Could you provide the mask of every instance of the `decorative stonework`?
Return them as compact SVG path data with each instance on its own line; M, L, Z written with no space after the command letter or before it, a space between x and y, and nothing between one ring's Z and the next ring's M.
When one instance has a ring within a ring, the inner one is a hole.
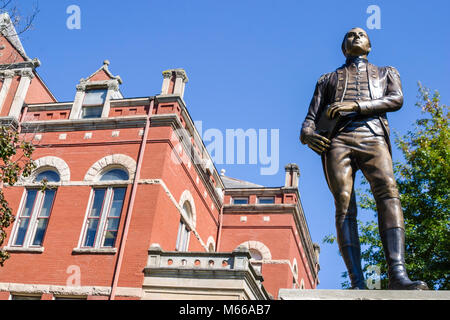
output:
M243 246L249 249L249 250L252 249L256 250L261 253L262 259L263 260L271 260L272 258L271 253L268 247L261 242L260 241L256 241L250 240L252 241L248 241L241 244L238 246Z
M163 82L161 91L161 95L171 95L169 94L177 95L183 98L184 94L185 84L189 81L185 71L182 69L170 69L162 72L163 78ZM175 76L173 90L173 92L169 92L170 84L172 80L173 76Z
M0 78L4 79L5 78L13 78L15 76L15 72L11 70L5 70L0 72Z
M99 160L93 164L86 174L84 178L84 182L90 182L97 181L100 175L106 171L110 169L117 168L122 168L126 170L129 176L129 180L133 180L136 168L136 163L134 159L126 155L120 154L114 154L105 157Z
M22 183L34 183L36 176L40 173L46 170L52 170L56 171L59 175L62 183L70 181L70 169L66 162L62 159L57 157L51 156L46 156L35 160L36 168L30 176L26 178L22 177L19 182Z
M0 291L10 292L24 294L46 294L76 296L109 296L111 292L111 287L103 286L72 286L52 285L32 284L10 283L0 283ZM140 299L142 296L142 288L118 287L117 290L117 295L120 296L134 297Z
M21 76L24 77L26 77L32 79L35 77L33 70L30 68L25 68L27 69L18 70L16 73Z
M177 299L195 300L200 299L216 299L263 300L269 299L269 295L261 283L263 279L250 262L250 254L246 248L238 248L231 253L205 252L164 252L158 244L153 244L148 251L147 265L144 269L143 300L152 299L166 300Z

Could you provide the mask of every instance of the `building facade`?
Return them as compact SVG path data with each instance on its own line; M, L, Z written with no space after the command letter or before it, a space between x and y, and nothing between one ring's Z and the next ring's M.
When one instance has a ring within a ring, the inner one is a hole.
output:
M314 288L318 285L319 249L311 240L298 192L299 168L293 164L286 166L286 181L282 187L268 188L225 176L218 173L190 116L183 97L188 77L183 69L164 70L161 93L153 96L132 98L124 97L120 90L123 80L110 72L108 60L96 71L75 85L73 102L58 102L36 71L40 64L39 59L29 59L6 14L0 17L2 25L0 67L0 124L20 131L21 137L34 143L36 149L33 155L37 167L30 177L23 178L14 186L3 185L3 191L16 217L1 249L12 254L0 271L0 299L277 299L279 288ZM45 178L49 187L43 191L39 188Z

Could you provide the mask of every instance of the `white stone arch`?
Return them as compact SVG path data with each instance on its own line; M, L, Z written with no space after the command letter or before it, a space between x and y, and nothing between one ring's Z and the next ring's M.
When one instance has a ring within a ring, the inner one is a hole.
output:
M262 260L271 260L272 258L271 253L268 247L263 243L259 241L250 240L242 243L238 246L243 246L248 248L249 250L252 249L256 250L256 251L260 252L261 256L262 256Z
M188 190L184 190L182 194L178 203L180 208L183 213L183 206L187 200L191 208L191 217L183 216L186 221L191 228L195 228L196 226L196 209L194 200L192 195L190 191Z
M125 169L127 172L130 180L134 178L136 167L136 161L129 156L122 154L112 154L104 157L96 162L90 167L85 176L84 179L85 182L90 182L95 181L105 172L111 169L118 168Z
M207 240L206 247L208 250L208 252L215 252L216 248L215 239L211 236L209 236ZM212 250L209 249L212 247Z
M21 182L26 183L33 183L37 175L42 172L48 170L56 171L60 177L60 182L70 182L70 169L66 162L62 159L57 157L51 156L46 156L38 159L34 161L36 167L30 176L25 178L23 177L21 178Z

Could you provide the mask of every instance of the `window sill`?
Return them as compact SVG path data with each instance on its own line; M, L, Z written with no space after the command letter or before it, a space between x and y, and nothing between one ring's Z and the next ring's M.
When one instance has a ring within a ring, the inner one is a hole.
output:
M3 251L4 250L11 253L43 253L44 251L44 247L3 247Z
M72 252L72 254L109 254L113 255L117 253L117 248L74 248Z

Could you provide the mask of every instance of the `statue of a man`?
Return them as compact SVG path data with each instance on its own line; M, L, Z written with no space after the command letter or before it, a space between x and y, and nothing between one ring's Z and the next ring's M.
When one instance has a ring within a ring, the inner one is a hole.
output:
M319 79L301 131L300 141L321 155L326 180L335 200L336 216L337 242L348 271L353 289L366 289L361 264L361 254L356 217L357 209L354 188L355 173L360 169L369 183L377 205L379 230L388 267L389 289L409 290L414 289L429 289L424 281L411 281L407 275L404 258L405 246L404 218L393 171L389 135L389 128L386 113L399 110L404 102L399 72L393 67L378 67L368 62L367 56L371 50L371 44L366 32L360 28L353 28L346 34L342 43L342 50L346 58L346 63L333 72L322 75Z

